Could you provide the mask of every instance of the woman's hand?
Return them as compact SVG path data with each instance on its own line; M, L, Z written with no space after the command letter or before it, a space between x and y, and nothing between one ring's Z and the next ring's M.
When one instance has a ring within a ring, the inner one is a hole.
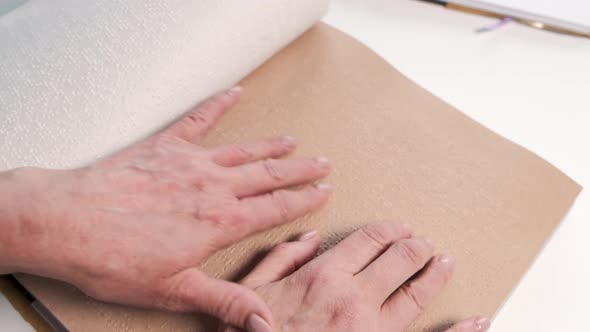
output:
M277 137L244 144L205 149L197 144L211 126L238 100L239 88L234 88L215 96L164 131L105 159L80 169L60 171L39 169L19 169L3 176L16 186L11 192L10 209L5 206L1 211L16 211L17 219L1 222L15 230L0 236L6 247L17 248L9 257L3 257L4 272L27 272L70 282L92 297L111 302L172 310L209 313L237 326L244 327L253 319L271 321L271 314L261 298L248 288L233 283L211 278L199 269L199 265L216 251L252 234L289 222L321 207L329 198L330 186L310 184L329 173L330 167L325 158L279 160L295 149L295 140L289 137ZM295 190L283 189L294 185L304 185Z
M404 331L429 305L450 279L454 263L453 258L448 256L433 257L433 247L427 240L413 236L409 226L390 223L376 223L367 225L352 234L330 250L312 260L320 245L320 238L313 232L304 234L296 241L278 245L241 281L243 285L255 290L267 303L272 310L276 330L284 332L315 331L352 331L395 332ZM483 332L489 328L490 321L482 317L473 317L451 327L447 332ZM241 331L232 327L222 326L221 332Z

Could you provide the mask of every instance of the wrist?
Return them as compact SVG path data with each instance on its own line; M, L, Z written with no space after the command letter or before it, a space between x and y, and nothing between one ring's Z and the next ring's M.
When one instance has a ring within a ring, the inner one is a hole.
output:
M36 175L40 169L28 168L22 168L0 173L0 273L31 272L39 255L39 243L46 234L41 220L33 217L38 214L39 197L37 193L40 192L35 189Z

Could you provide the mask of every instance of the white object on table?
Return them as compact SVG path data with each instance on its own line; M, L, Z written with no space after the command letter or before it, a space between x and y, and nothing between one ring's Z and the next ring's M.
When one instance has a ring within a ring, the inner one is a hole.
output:
M544 157L584 186L590 187L590 40L542 31L519 25L509 25L497 31L481 34L473 33L477 28L491 24L494 19L457 12L438 6L410 0L335 0L324 21L350 34L366 44L399 70L425 88L491 129ZM590 297L590 266L587 256L590 250L590 194L583 192L566 218L495 319L491 331L590 331L590 323L586 318L590 312L588 301Z

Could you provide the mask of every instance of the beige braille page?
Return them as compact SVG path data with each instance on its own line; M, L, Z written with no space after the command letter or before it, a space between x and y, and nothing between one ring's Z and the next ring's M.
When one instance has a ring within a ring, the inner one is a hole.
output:
M407 79L365 46L331 27L321 24L316 26L275 56L243 81L244 92L241 103L222 120L206 144L212 145L277 134L291 134L300 140L298 155L326 155L333 163L333 173L327 180L335 186L334 195L327 207L318 213L288 225L246 240L215 255L204 266L214 276L234 277L256 253L305 230L318 228L328 247L366 222L387 219L411 223L420 233L433 239L440 251L457 256L455 278L433 306L413 327L412 331L429 330L442 324L477 313L492 315L506 299L554 229L567 212L581 189L576 183L539 157L485 128ZM206 331L204 320L195 315L154 312L101 303L88 299L72 288L57 282L29 276L18 277L71 331Z

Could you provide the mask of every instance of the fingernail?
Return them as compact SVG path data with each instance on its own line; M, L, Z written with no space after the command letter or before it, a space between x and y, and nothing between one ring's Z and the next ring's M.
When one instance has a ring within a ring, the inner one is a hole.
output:
M412 227L411 225L407 223L403 223L401 226L402 230L409 235L412 236L414 232Z
M475 327L477 331L485 332L486 331L490 328L491 324L490 320L484 317L480 317L482 318L477 319L475 323Z
M242 87L240 86L235 86L231 88L226 91L230 94L237 94L241 92L242 91Z
M320 190L321 191L332 191L333 187L332 185L325 183L320 183L315 185L316 189Z
M287 147L291 148L295 146L297 141L295 137L291 136L284 136L282 140L283 140L283 144Z
M329 159L323 156L321 157L316 158L316 162L318 163L320 167L325 168L329 168L330 166L330 164Z
M263 318L256 314L251 314L248 318L246 323L246 327L248 332L272 332L272 330L270 326Z
M316 230L312 230L302 234L298 238L299 241L305 241L313 238L316 236L317 232Z
M453 256L447 255L442 255L438 257L438 261L443 264L449 266L453 265L455 261L455 259Z

